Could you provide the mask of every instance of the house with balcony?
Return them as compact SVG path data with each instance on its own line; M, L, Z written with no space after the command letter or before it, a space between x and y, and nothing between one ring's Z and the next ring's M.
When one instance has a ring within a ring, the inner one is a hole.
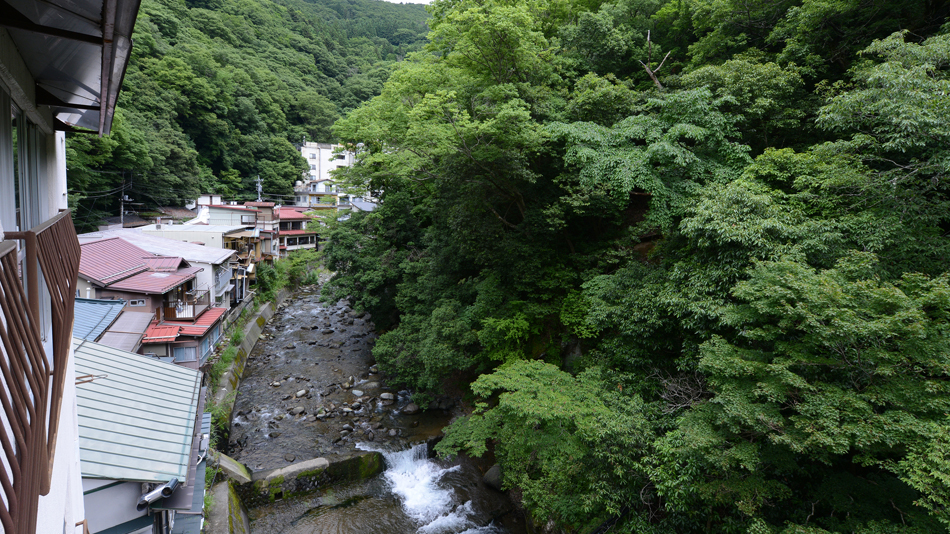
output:
M305 182L298 182L295 186L295 206L300 207L305 207L318 212L349 210L351 206L351 196L343 191L332 179L327 178Z
M0 359L6 363L0 370L0 391L4 400L0 409L0 528L5 534L89 533L81 479L75 377L75 356L71 345L80 250L67 206L65 131L104 135L110 133L116 101L131 50L131 36L140 2L133 0L48 0L41 2L10 0L0 4L0 269Z
M81 244L82 256L79 269L78 292L100 299L106 298L121 299L127 301L126 310L151 312L152 318L141 342L140 352L159 358L173 359L175 363L196 369L204 364L222 333L222 320L228 308L216 306L211 289L200 289L196 283L197 275L203 268L193 266L181 257L153 255L118 236Z
M162 237L149 230L157 225L151 225L142 229L120 229L87 233L77 236L82 244L118 237L151 254L171 257L180 256L193 267L198 267L195 286L196 290L208 290L211 294L215 306L228 308L238 302L238 296L243 300L245 287L243 280L236 278L235 272L240 268L236 252L219 246L223 241L221 232L216 233L194 232L170 233L166 235L202 237L218 242L218 247L197 244L188 240L179 240ZM184 225L162 225L161 227L192 228ZM242 227L228 227L229 231L243 231ZM195 228L219 228L221 227L198 226Z
M294 250L309 249L317 249L317 236L316 232L308 229L308 224L312 220L311 216L292 208L278 208L277 213L279 247L282 258Z

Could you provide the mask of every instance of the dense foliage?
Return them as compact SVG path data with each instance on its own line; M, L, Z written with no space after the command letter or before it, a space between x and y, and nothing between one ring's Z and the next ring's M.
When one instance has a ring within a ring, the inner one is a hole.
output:
M879 1L587 0L435 0L426 48L398 66L378 96L337 121L333 132L359 149L358 162L345 176L353 188L378 195L381 207L329 227L325 258L337 275L327 291L370 311L382 332L374 351L381 369L410 386L421 403L464 384L473 413L451 425L440 451L494 454L503 468L505 486L517 489L537 524L577 533L612 519L611 533L937 532L950 528L950 197L950 31L948 2Z
M144 0L136 23L133 52L124 81L112 134L103 138L71 133L68 142L68 183L78 226L93 227L103 215L118 215L117 190L132 196L141 211L151 206L179 205L201 193L217 193L240 199L256 198L256 177L262 178L264 195L275 201L291 200L294 183L308 166L298 153L301 141L333 142L330 126L343 112L379 93L394 64L425 42L427 16L422 6L391 4L374 0Z

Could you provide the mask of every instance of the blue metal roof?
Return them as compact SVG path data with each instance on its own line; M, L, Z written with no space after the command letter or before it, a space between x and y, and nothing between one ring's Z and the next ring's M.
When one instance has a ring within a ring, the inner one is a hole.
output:
M103 332L111 325L127 303L123 300L106 300L75 298L75 313L73 337L91 341L96 341Z
M76 376L93 375L93 380L77 384L81 472L83 477L163 483L175 477L186 481L195 432L201 376L197 371L92 342L74 338Z

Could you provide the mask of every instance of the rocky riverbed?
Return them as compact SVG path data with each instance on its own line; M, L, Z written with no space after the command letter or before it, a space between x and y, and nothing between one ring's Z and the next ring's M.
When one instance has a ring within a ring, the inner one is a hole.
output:
M359 442L374 443L386 449L404 448L439 434L451 417L456 402L445 399L424 414L411 401L409 392L389 388L377 372L370 352L376 337L370 315L353 311L344 301L331 305L320 302L318 287L303 289L284 302L263 332L260 340L250 355L235 403L229 443L230 455L254 470L282 467L291 462L318 457L352 453Z

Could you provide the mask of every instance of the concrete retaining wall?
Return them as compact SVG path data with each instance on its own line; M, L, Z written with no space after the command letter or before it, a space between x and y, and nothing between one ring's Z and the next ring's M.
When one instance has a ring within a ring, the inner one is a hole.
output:
M256 314L249 319L244 331L244 338L237 350L237 355L227 371L222 376L220 381L221 387L215 392L214 402L220 405L228 395L239 387L249 355L256 344L266 324L275 314L276 306L270 301L260 307ZM287 290L281 290L277 297L277 305L283 302L291 293ZM231 419L230 413L228 419L229 423Z
M250 483L237 485L235 490L245 505L251 508L279 500L309 493L337 483L371 478L384 470L385 464L383 456L377 452L363 452L347 458L336 459L316 458L308 461L296 463L282 468L254 473Z

